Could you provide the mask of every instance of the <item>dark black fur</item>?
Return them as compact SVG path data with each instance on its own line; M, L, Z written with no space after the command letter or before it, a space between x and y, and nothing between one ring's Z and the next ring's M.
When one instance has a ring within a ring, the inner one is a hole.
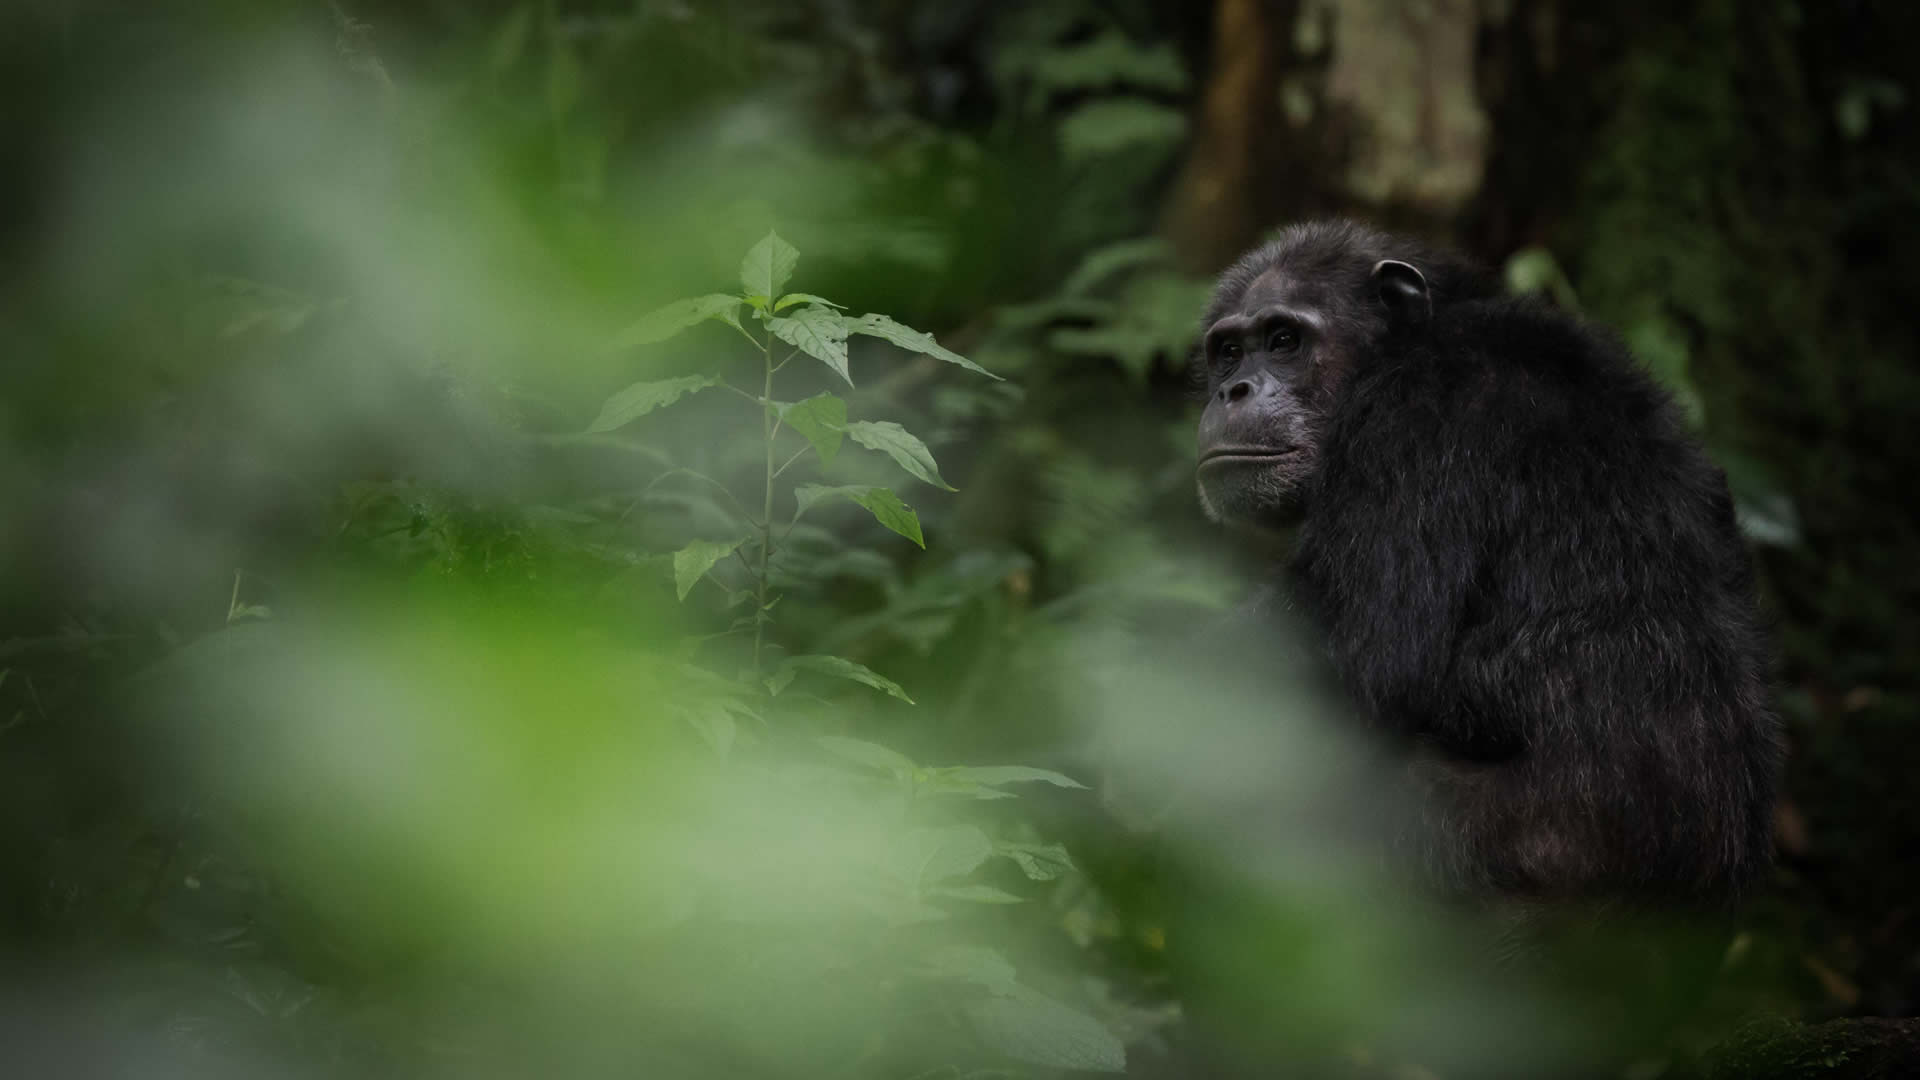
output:
M1314 435L1311 469L1296 485L1236 480L1241 499L1270 499L1300 526L1286 587L1319 628L1346 690L1365 717L1400 746L1426 812L1411 845L1432 880L1450 891L1524 898L1719 903L1736 898L1768 865L1779 735L1767 699L1767 668L1745 553L1724 479L1685 428L1672 403L1613 337L1531 300L1493 297L1486 278L1458 262L1365 227L1339 223L1294 227L1223 275L1207 323L1238 313L1252 289L1315 309L1326 321L1312 352L1275 369L1289 386L1275 407L1324 415L1272 420ZM1426 277L1431 304L1399 314L1369 284L1380 259L1405 260ZM1213 371L1208 384L1224 412L1232 372Z

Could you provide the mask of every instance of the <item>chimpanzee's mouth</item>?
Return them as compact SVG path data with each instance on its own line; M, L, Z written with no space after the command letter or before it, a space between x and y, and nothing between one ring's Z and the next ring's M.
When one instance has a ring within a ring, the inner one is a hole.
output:
M1199 464L1202 468L1214 464L1241 463L1247 464L1275 461L1293 456L1299 452L1296 447L1244 446L1211 447L1201 454Z

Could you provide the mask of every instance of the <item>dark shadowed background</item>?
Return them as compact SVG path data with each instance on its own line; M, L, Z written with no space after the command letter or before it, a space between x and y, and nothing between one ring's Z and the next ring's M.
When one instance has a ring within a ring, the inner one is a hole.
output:
M1319 811L1339 801L1348 749L1280 703L1199 680L1187 631L1233 603L1245 565L1196 509L1187 358L1212 273L1282 223L1340 213L1458 246L1528 290L1613 328L1678 398L1731 482L1774 632L1790 748L1773 885L1746 907L1705 1001L1626 1068L1641 1076L1729 1073L1726 1042L1805 1070L1873 1067L1877 1028L1788 1026L1920 1012L1920 436L1920 102L1914 101L1920 6L1894 0L1284 0L293 2L15 0L0 17L6 160L0 189L0 1058L26 1075L1001 1076L1093 1069L1187 1076L1195 1001L1213 1002L1215 1035L1356 1076L1550 1075L1595 1061L1580 985L1517 987L1461 975L1460 939L1353 858ZM898 321L805 340L810 300L767 312L790 290ZM1231 881L1192 933L1190 874ZM642 318L671 301L720 293L710 318Z

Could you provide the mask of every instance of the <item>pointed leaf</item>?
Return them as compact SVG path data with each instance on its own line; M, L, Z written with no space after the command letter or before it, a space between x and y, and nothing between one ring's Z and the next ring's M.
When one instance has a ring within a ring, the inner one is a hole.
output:
M925 543L917 514L892 491L883 487L855 485L833 487L818 485L801 485L795 492L797 506L795 521L818 502L831 498L846 498L864 507L885 527L911 540L924 549Z
M969 945L950 945L935 950L926 960L921 972L929 976L961 980L975 984L997 994L1013 993L1016 983L1015 967L1001 954L989 948Z
M669 338L702 321L712 318L720 318L738 327L737 309L741 301L740 297L723 294L711 294L704 296L677 301L647 314L616 336L607 348L615 350L657 342Z
M1062 844L1001 843L996 848L996 853L1015 862L1029 879L1036 881L1049 881L1074 870L1074 863Z
M973 826L915 829L907 839L910 846L907 855L912 861L913 882L917 889L924 890L948 880L971 873L992 855L992 844L983 831Z
M838 451L846 434L846 405L843 400L831 394L824 393L793 404L775 404L780 416L785 423L803 436L813 445L823 462L830 462Z
M808 303L821 305L844 310L845 306L815 295L806 293L792 293L780 298L774 306L775 312L780 311L799 303Z
M939 345L931 335L914 329L879 313L870 313L848 323L851 332L880 338L902 348L921 353L995 379L1001 378L960 355Z
M769 297L778 296L793 272L799 256L799 251L771 230L766 236L752 247L743 259L740 269L740 279L745 293Z
M796 674L792 668L780 668L763 681L770 696L778 696L792 681Z
M916 768L914 762L898 752L871 742L838 736L821 736L814 739L817 745L838 757L896 775L911 774Z
M718 377L702 376L687 376L665 380L636 383L617 392L608 398L597 417L587 429L588 434L611 431L647 413L671 404L683 396L719 384Z
M896 423L862 421L846 424L846 433L861 445L886 453L907 472L919 479L948 491L956 490L940 477L936 463L923 442Z
M1060 773L1043 769L1020 766L993 766L989 767L962 767L944 768L939 771L941 775L963 783L974 783L990 787L1012 783L1029 782L1045 782L1059 787L1085 790L1086 786Z
M856 682L882 691L907 703L914 703L912 698L896 683L853 661L841 657L828 655L802 655L789 658L783 665L789 668L814 672Z
M1024 898L990 886L973 884L937 888L930 891L929 895L935 898L957 900L977 903L1000 904L1016 904L1025 902Z
M1125 1047L1097 1020L1018 983L1005 996L992 996L967 1004L966 1010L976 1034L988 1045L1017 1060L1053 1068L1095 1071L1120 1072L1125 1070Z
M724 759L728 757L737 733L737 725L732 715L718 702L706 702L696 707L680 710L680 715L710 747L719 758Z
M848 329L842 317L830 309L816 306L808 306L787 317L775 317L768 320L768 326L776 336L826 364L851 385L846 341Z
M691 589L718 561L734 551L744 542L743 538L729 541L695 541L674 554L673 560L676 589L679 598L683 601Z

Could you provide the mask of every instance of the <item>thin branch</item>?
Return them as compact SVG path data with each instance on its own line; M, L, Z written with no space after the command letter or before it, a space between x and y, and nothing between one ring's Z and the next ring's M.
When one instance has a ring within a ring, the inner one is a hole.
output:
M755 518L724 484L698 471L682 467L676 467L658 476L643 489L643 495L650 492L661 483L678 475L685 475L701 481L711 486L722 494L742 518L755 528L763 528L763 523Z
M811 444L802 447L774 472L775 479L782 474L811 448Z

